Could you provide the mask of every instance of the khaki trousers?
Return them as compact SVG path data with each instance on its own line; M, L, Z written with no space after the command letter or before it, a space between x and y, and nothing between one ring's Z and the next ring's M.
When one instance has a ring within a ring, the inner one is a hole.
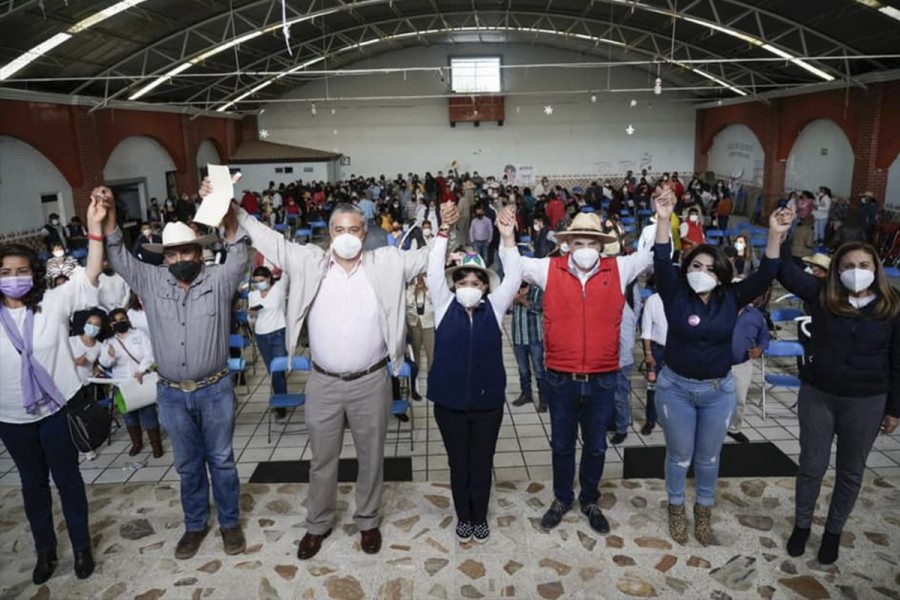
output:
M383 463L385 438L391 403L391 388L389 371L385 368L353 381L347 382L312 371L307 385L306 420L308 425L311 454L310 476L306 522L309 533L323 535L333 526L337 492L338 463L343 443L345 414L348 421L356 450L359 468L356 486L356 509L353 518L359 530L363 531L378 527L383 485Z
M747 396L752 382L752 378L754 370L754 360L750 359L742 363L732 366L731 370L735 383L737 400L735 409L729 429L730 432L739 432L741 428L743 415Z
M423 328L419 322L410 326L412 351L413 354L412 358L417 364L420 371L425 371L420 360L421 355L421 351L424 347L428 368L429 371L433 363L434 348L435 340L435 328Z

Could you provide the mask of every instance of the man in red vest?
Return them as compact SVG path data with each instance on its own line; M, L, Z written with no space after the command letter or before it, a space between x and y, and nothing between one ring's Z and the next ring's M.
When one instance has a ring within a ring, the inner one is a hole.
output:
M597 503L607 444L605 433L613 421L615 389L619 367L619 341L626 286L652 264L652 251L646 247L628 256L600 257L604 244L616 241L615 236L603 231L601 218L595 213L578 213L567 230L555 234L569 245L569 254L553 258L533 259L522 257L521 262L524 280L544 290L544 314L547 397L551 422L551 443L555 500L540 522L548 530L557 526L574 502L574 491L576 440L580 424L583 446L580 467L580 507L594 530L602 534L608 533L609 525Z

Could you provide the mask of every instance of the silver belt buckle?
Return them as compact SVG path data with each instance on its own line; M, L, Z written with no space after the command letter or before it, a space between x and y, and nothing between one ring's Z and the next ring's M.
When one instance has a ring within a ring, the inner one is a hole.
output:
M581 382L587 382L591 379L589 374L575 373L572 374L572 378L574 381Z
M179 383L179 387L184 391L189 393L196 391L199 387L198 382L191 380L184 380Z

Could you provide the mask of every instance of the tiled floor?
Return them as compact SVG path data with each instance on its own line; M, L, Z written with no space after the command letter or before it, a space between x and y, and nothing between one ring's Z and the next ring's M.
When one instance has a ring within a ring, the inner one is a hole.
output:
M274 423L271 444L267 439L267 403L269 395L268 379L260 362L255 372L248 372L249 394L244 386L239 387L234 448L241 480L246 482L260 461L310 459L308 437L304 432L302 410L292 416L287 428ZM514 407L507 403L495 459L495 479L499 481L551 480L549 441L550 428L549 415L537 413L532 406ZM412 456L414 481L449 481L447 459L440 435L432 416L430 402L412 402L412 421L406 424L395 419L389 432L386 456ZM138 457L127 456L127 433L120 429L112 437L112 445L99 448L96 459L82 462L82 472L86 483L177 482L178 476L174 469L168 440L164 440L166 454L161 459L153 459L148 448ZM753 441L770 440L796 462L799 452L797 417L790 409L796 399L795 391L776 391L769 395L770 415L764 420L758 405L760 373L758 368L745 412L744 433ZM605 479L622 477L624 447L661 445L665 442L659 427L651 436L641 436L639 431L644 419L646 383L641 374L633 374L631 402L634 422L624 443L608 450ZM900 435L879 436L868 461L869 474L900 478ZM515 361L507 338L503 354L508 376L507 396L512 400L519 395L520 389ZM19 485L18 476L12 461L0 446L0 485ZM342 457L356 456L349 431L345 437ZM302 388L305 374L293 374L289 384L292 390ZM425 375L420 374L419 391L425 390ZM410 451L409 432L412 424L414 447ZM636 348L635 355L640 361L641 351Z

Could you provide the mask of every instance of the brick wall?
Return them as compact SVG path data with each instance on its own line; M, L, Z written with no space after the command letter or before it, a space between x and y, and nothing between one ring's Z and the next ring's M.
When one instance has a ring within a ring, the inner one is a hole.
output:
M0 135L10 135L36 148L56 166L72 187L76 213L83 215L89 202L91 189L103 183L103 171L109 157L120 142L130 136L141 135L148 136L159 142L169 154L177 168L176 180L181 190L193 191L199 188L196 166L196 156L200 143L209 138L214 143L222 160L227 163L242 138L256 134L255 119L253 128L242 132L242 122L230 119L207 117L191 118L184 115L143 111L105 109L89 113L89 107L6 100L0 100Z
M900 151L900 112L892 107L900 96L900 81L872 84L867 89L833 90L771 100L770 104L755 102L698 110L695 146L695 170L705 170L708 160L708 154L717 133L727 125L744 124L756 133L765 152L765 166L763 178L764 212L770 211L784 191L785 162L799 134L810 121L822 118L831 120L841 127L853 147L855 157L851 190L855 197L865 191L872 191L879 200L883 199L887 181L887 169Z

